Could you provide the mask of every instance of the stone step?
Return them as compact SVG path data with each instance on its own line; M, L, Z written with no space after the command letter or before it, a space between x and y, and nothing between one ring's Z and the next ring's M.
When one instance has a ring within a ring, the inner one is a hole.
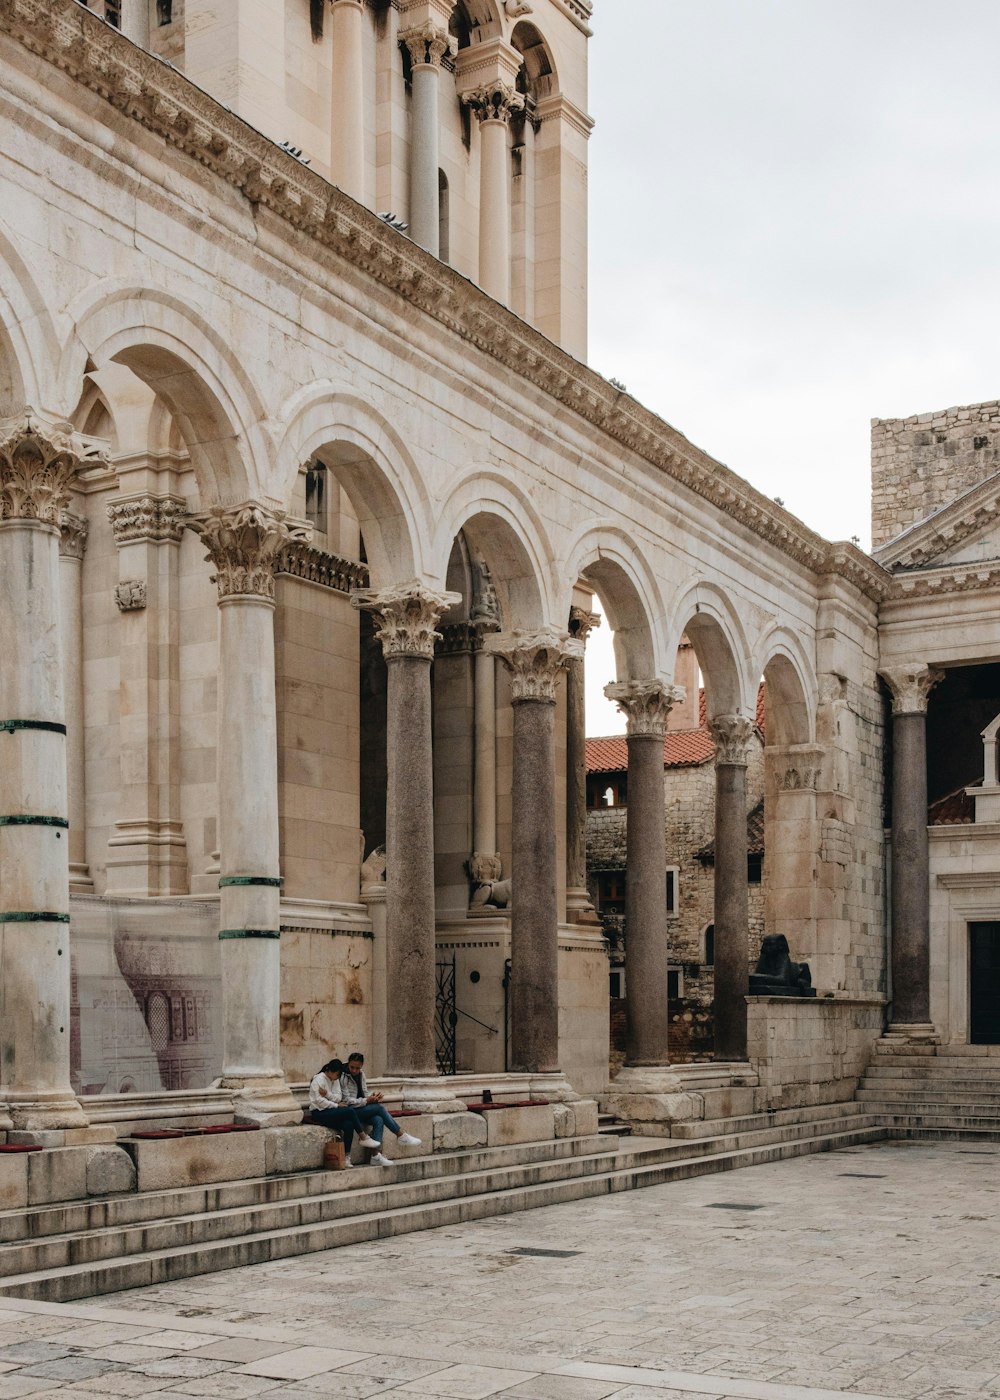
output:
M887 1135L882 1127L854 1125L850 1129L718 1152L691 1153L711 1140L685 1144L689 1155L674 1157L680 1143L667 1141L647 1149L615 1153L606 1169L597 1170L606 1154L596 1154L595 1169L548 1181L533 1181L492 1190L488 1182L477 1183L485 1189L436 1201L422 1198L337 1219L317 1221L165 1249L148 1249L134 1257L122 1255L55 1268L32 1269L0 1279L0 1295L59 1301L65 1301L237 1267L423 1229L428 1229L712 1173L882 1140ZM791 1126L771 1131L780 1134L790 1132Z
M598 1118L598 1134L603 1135L612 1135L620 1137L632 1136L633 1130L632 1125L607 1112L600 1112Z
M895 1061L887 1061L883 1059L871 1065L866 1072L866 1077L881 1079L889 1078L910 1079L918 1082L937 1081L948 1083L959 1082L974 1084L1000 1084L1000 1067L980 1065L973 1061L961 1065L939 1066L934 1064L913 1066Z
M949 1056L933 1056L924 1054L890 1056L883 1054L872 1057L871 1068L877 1069L883 1066L897 1066L901 1068L929 1070L934 1073L959 1072L973 1076L982 1075L992 1077L1000 1073L1000 1057Z
M858 1102L871 1102L877 1099L908 1100L921 1103L966 1103L1000 1107L1000 1091L995 1093L973 1088L955 1088L934 1082L927 1086L916 1084L912 1081L882 1080L870 1081L864 1080L856 1095Z
M950 1044L941 1047L897 1045L885 1040L875 1041L874 1052L879 1058L896 1056L900 1058L937 1058L941 1059L964 1058L1000 1058L1000 1044L990 1045Z
M1000 1131L1000 1114L949 1111L942 1106L923 1108L911 1103L888 1101L869 1105L873 1117L890 1128L909 1125L939 1127L957 1131L980 1132Z
M851 1118L862 1112L860 1103L849 1100L845 1102L787 1109L776 1109L746 1116L721 1120L717 1119L683 1120L671 1125L671 1137L675 1139L694 1139L718 1135L724 1126L729 1132L736 1133L774 1126L796 1125L841 1118Z

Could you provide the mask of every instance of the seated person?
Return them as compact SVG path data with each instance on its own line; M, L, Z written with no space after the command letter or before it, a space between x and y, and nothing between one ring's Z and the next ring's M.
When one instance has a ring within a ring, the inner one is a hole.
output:
M311 1121L340 1133L344 1142L345 1154L345 1166L351 1167L350 1154L354 1133L359 1133L359 1140L364 1146L378 1148L381 1142L370 1136L364 1124L355 1109L344 1105L340 1079L346 1068L340 1059L332 1059L315 1075L310 1084L309 1096Z
M391 1116L382 1102L383 1095L378 1092L369 1093L363 1069L364 1055L360 1052L352 1052L340 1080L343 1103L354 1110L365 1124L370 1125L372 1138L377 1139L379 1148L386 1127L397 1136L398 1144L405 1146L421 1145L420 1139L404 1131ZM391 1166L391 1161L379 1151L371 1159L372 1165ZM363 1139L359 1139L363 1145L368 1145Z

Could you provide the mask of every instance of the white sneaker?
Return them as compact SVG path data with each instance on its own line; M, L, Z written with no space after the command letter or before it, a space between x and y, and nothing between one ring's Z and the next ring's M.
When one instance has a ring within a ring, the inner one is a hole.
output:
M366 1134L358 1139L360 1145L366 1148L370 1148L379 1149L381 1144L369 1135Z
M415 1136L405 1132L398 1136L397 1141L398 1145L405 1146L414 1146L421 1145L422 1140Z
M349 1158L345 1158L345 1169L349 1169L353 1168L353 1163Z
M369 1165L373 1165L389 1167L394 1164L380 1152L377 1152L370 1160Z

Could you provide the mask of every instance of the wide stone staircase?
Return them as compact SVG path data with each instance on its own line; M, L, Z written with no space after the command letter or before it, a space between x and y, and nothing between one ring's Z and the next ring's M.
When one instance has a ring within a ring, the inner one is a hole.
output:
M892 1137L948 1141L969 1138L1000 1142L1000 1046L951 1045L918 1047L898 1045L886 1040L877 1042L872 1060L855 1096L863 1112L876 1115Z
M887 1135L876 1117L857 1102L763 1113L740 1119L696 1121L674 1125L674 1136L617 1138L604 1134L451 1152L397 1161L392 1169L361 1167L349 1172L315 1170L171 1190L149 1191L0 1212L0 1295L66 1301L427 1229L876 1141Z

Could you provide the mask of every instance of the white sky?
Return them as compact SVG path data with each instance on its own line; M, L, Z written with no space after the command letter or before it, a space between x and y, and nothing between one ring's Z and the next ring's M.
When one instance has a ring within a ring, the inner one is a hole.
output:
M590 49L590 111L597 121L590 148L590 362L708 451L829 538L868 537L869 421L1000 397L995 329L1000 298L1000 4L995 0L597 0ZM606 627L588 641L588 734L623 732L623 722L599 692L614 670Z

